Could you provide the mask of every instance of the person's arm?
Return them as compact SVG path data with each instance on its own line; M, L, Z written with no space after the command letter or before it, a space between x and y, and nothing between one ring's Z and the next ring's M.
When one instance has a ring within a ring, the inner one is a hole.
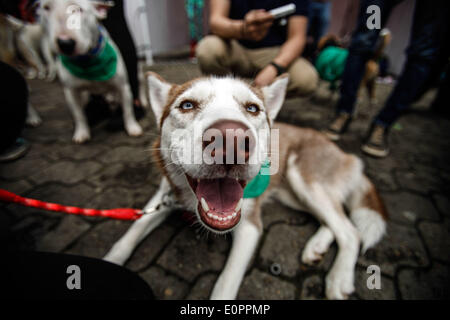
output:
M210 26L212 33L223 38L236 39L244 39L256 41L259 41L264 38L273 22L273 16L264 10L262 9L249 11L242 20L234 20L229 18L230 4L230 0L211 0L210 5L211 5L210 14Z
M308 18L307 17L301 16L292 16L288 22L288 33L286 42L281 46L280 51L273 61L280 66L287 69L291 63L301 55L306 41L306 34ZM264 86L269 84L277 77L277 70L274 66L270 64L260 71L256 77L254 83L258 86Z

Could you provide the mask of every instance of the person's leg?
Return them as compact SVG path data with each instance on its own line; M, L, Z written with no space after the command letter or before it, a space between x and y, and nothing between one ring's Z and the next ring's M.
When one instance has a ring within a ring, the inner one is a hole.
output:
M300 57L288 66L289 82L287 92L288 96L304 96L313 92L317 87L319 79L318 73L311 63L304 58ZM269 64L279 54L280 47L271 47L267 48L247 50L247 53L254 70L253 78L261 70Z
M12 161L25 154L28 149L28 144L21 139L19 137L25 125L27 115L28 99L28 90L26 82L22 75L12 67L0 61L0 85L2 89L2 93L0 96L0 161Z
M384 26L393 8L399 1L377 0L362 0L360 4L357 26L353 33L348 56L342 78L342 82L340 90L340 98L336 107L336 116L328 127L324 132L331 140L339 140L341 134L345 132L351 120L359 88L364 75L366 64L373 54L379 34L381 29L369 29L366 24L369 17L366 9L373 4L380 8L380 16L381 28Z
M140 97L139 92L138 67L137 65L138 59L134 42L129 30L127 24L124 14L124 7L123 0L114 0L115 3L114 7L110 9L107 19L102 22L105 27L119 48L124 60L127 69L129 81L131 88L134 100L139 100Z
M237 41L233 40L228 41L214 35L208 35L199 42L196 50L196 54L199 66L203 74L212 75L226 75L232 73L242 76L250 76L254 71L254 69L247 54L249 50L240 45Z
M381 0L363 0L361 2L357 28L353 34L351 43L349 49L349 53L342 78L341 95L337 105L337 113L344 112L351 114L353 113L359 86L364 74L366 63L371 57L375 48L377 40L379 35L380 29L367 29L367 20L369 16L366 12L368 6L377 4L380 8L381 20L381 27L384 26L393 6L391 1Z
M325 35L328 30L331 17L331 4L332 6L331 0L330 2L320 3L320 5L319 9L317 13L317 17L318 21L316 26L317 28L314 41L317 44L321 37Z
M380 157L388 154L387 136L389 128L408 108L420 92L432 73L434 64L439 60L440 49L447 40L446 37L448 35L450 14L449 10L444 0L431 2L425 1L417 1L416 5L413 25L410 43L407 50L407 61L400 77L392 93L388 99L384 107L376 117L373 122L366 141L362 148L367 153L371 155ZM381 134L374 134L379 131Z
M287 96L306 96L314 92L318 86L319 80L319 76L316 70L312 64L306 59L300 57L294 61L288 69L289 77L289 82L287 92Z

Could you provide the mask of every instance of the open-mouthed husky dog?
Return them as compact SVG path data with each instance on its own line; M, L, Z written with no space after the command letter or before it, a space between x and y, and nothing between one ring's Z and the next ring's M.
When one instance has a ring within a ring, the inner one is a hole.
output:
M64 88L64 92L67 104L72 114L75 124L73 139L76 143L83 143L90 139L90 129L82 107L87 103L89 94L111 95L118 96L123 109L123 114L125 129L130 136L138 136L142 134L142 129L136 120L133 108L132 96L125 64L118 48L99 21L106 18L108 9L115 4L111 1L69 0L40 0L40 13L42 25L53 51L58 54L57 69L59 78Z
M336 238L339 249L333 265L326 278L326 296L330 299L346 299L354 290L354 270L360 247L364 251L378 242L385 232L385 209L373 185L364 174L361 159L343 152L323 135L315 130L298 128L290 125L273 122L283 104L288 79L285 75L278 78L269 86L259 89L235 78L199 78L182 85L170 84L152 72L148 77L151 103L161 135L156 143L154 155L160 166L163 176L159 189L145 209L156 208L171 191L179 204L194 213L202 226L214 233L233 232L233 243L229 258L212 292L211 299L235 299L248 264L254 253L262 233L261 206L270 198L274 198L295 209L307 209L321 222L321 226L305 246L301 260L308 264L318 261ZM153 214L143 215L113 247L104 259L122 265L130 256L136 246L170 214L171 208L160 206ZM279 168L271 177L269 187L264 191L268 178L260 172L267 167L269 157L272 168ZM207 156L203 162L192 161L192 156L202 158L202 153L214 157L214 163ZM270 131L279 133L279 143L271 141ZM180 151L190 144L194 147L186 154ZM349 209L350 217L345 214L344 205ZM253 190L247 190L252 185Z

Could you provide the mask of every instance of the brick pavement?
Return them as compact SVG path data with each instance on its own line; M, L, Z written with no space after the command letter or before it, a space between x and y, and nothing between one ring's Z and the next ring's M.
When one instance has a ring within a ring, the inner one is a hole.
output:
M387 235L378 246L359 258L356 273L356 291L352 299L408 299L449 297L450 235L450 203L448 199L450 175L448 151L450 147L450 121L436 116L426 110L432 98L431 93L415 105L415 111L401 119L393 129L390 137L392 152L388 159L378 160L363 156L358 149L372 115L381 107L392 87L378 84L377 93L378 102L372 109L364 99L359 103L357 118L339 144L344 150L360 155L364 161L367 173L379 189L391 215ZM147 133L141 138L129 138L123 131L109 132L104 121L93 127L91 143L80 146L71 143L73 125L59 84L31 80L31 101L43 117L44 123L40 128L27 128L23 134L34 146L25 158L13 163L0 165L0 186L26 196L67 204L102 208L123 207L142 207L156 190L159 174L151 162L148 150L156 132L151 113L141 122ZM226 259L230 247L231 237L207 236L181 219L178 213L174 215L144 240L125 266L140 274L153 288L159 299L206 299ZM265 233L239 292L239 299L324 299L324 278L336 253L335 244L316 267L307 267L300 262L302 247L319 225L306 213L293 211L277 203L271 203L262 210ZM63 252L101 258L129 227L131 223L104 219L69 216L10 205L0 205L0 237L12 249ZM322 128L332 114L336 96L331 96L324 83L314 97L288 99L278 119L301 126ZM199 74L197 66L187 63L169 63L151 67L170 81L181 83ZM382 272L382 290L368 290L365 284L367 278L366 267L373 264L379 265ZM277 263L282 267L279 275L270 274L270 265Z

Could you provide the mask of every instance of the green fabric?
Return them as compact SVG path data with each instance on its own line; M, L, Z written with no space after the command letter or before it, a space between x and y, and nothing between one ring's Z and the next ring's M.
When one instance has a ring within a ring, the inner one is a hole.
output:
M263 194L266 190L270 183L270 161L266 160L257 176L250 181L247 185L244 190L244 198L254 198L258 197Z
M107 40L105 46L100 54L96 56L86 58L74 59L60 54L60 58L65 68L73 75L79 78L94 81L106 81L112 78L116 74L118 58L115 50Z
M341 78L345 67L346 60L348 56L348 50L338 47L333 46L329 46L322 51L317 58L315 64L317 70L321 78L324 80L332 82L332 83Z

